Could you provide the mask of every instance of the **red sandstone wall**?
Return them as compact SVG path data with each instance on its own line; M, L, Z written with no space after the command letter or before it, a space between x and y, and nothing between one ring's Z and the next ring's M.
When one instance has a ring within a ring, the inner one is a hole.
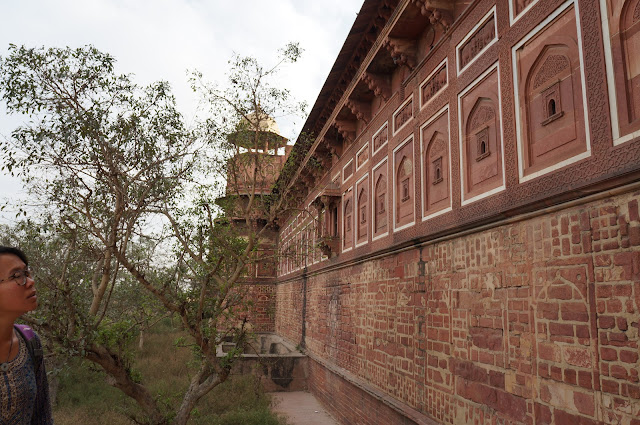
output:
M296 342L301 342L303 313L305 308L306 347L317 359L343 369L366 382L370 390L379 391L443 423L468 424L640 424L639 346L640 340L640 191L595 201L533 218L359 264L310 276L306 283L306 308L303 303L302 279L277 284L276 332ZM349 406L350 394L365 397L344 381L314 362L309 385L344 423L389 424L402 422L371 419L368 415L375 404L373 399Z
M251 325L254 332L273 332L275 328L275 284L253 284L251 285L243 285L240 290L246 290L246 300L249 300L251 304L247 315L248 321Z
M316 362L310 360L308 370L308 382L312 383L315 394L325 406L329 406L332 414L339 422L344 424L355 423L362 425L390 424L397 425L416 425L416 422L412 421L371 395L355 386L341 377L326 370L323 366Z

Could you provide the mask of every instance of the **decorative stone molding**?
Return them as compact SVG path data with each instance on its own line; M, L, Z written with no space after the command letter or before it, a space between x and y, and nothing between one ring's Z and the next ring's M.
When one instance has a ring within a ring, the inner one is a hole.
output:
M437 94L448 85L448 81L447 68L448 62L445 60L420 86L420 95L421 107L427 104Z
M347 99L346 105L357 118L363 122L368 123L370 119L371 113L371 107L370 103L365 102L352 99Z
M362 77L362 80L376 96L381 97L387 102L391 96L391 84L389 76L365 72Z
M420 9L422 15L429 18L431 24L433 25L440 24L446 32L449 29L454 20L453 9L456 2L444 0L412 0L411 2Z
M393 116L393 133L394 135L412 119L414 115L413 108L413 96L411 96L397 109Z
M356 170L358 170L368 162L369 158L369 143L367 142L356 154Z
M466 37L464 41L458 46L458 69L459 73L478 57L490 45L497 40L496 33L496 28L495 11L492 10L474 32Z
M415 68L417 62L416 57L417 45L416 41L417 40L391 37L389 37L385 40L384 45L390 53L391 56L395 64L399 66L405 65L412 70Z
M342 173L342 179L343 183L347 180L353 175L354 171L354 162L352 158L343 168Z
M388 123L386 122L375 134L372 139L373 146L373 150L374 154L383 147L387 143L388 139Z
M345 140L349 143L355 141L356 132L356 128L357 124L355 120L340 120L336 119L334 123L335 127Z
M336 134L336 137L329 137L325 136L321 143L326 151L326 152L332 156L339 157L342 155L342 143L338 140ZM325 155L323 158L324 161L329 163L329 165L331 164L330 159L326 157L329 155Z

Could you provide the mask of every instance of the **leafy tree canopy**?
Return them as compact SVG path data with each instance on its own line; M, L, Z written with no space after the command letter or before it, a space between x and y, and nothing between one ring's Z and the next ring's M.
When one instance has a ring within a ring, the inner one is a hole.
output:
M0 230L1 242L22 246L34 260L41 292L39 311L28 318L63 354L81 356L104 368L111 383L136 401L142 410L134 420L151 424L185 424L199 399L227 377L237 350L218 358L215 347L223 340L236 341L241 348L247 334L243 319L249 306L244 298L244 287L238 285L265 240L268 226L286 206L287 195L283 190L276 199L263 191L264 146L263 117L275 117L300 111L300 105L292 104L289 90L277 88L271 81L283 64L296 61L302 51L294 43L284 48L276 66L265 68L253 58L236 56L230 61L229 84L221 87L206 82L197 71L192 77L192 84L210 107L207 116L190 129L177 109L169 84L161 81L141 88L128 76L114 73L114 58L90 46L79 48L30 48L11 45L7 56L0 60L0 94L9 112L26 115L29 122L13 131L11 138L0 144L4 170L21 178L29 194L29 204L21 207L28 218L15 226ZM143 384L138 373L131 368L131 337L167 314L179 317L198 356L199 367L178 404L166 406ZM233 143L232 133L244 140L243 144ZM225 190L227 196L215 202Z

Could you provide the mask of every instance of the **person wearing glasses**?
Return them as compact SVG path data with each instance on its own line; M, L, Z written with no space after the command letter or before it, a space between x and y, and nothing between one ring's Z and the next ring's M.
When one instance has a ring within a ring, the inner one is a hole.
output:
M37 295L33 275L28 266L28 258L19 248L0 246L0 424L9 424L22 425L39 424L44 425L53 424L46 373L39 338L29 326L16 325L15 321L23 314L37 308Z

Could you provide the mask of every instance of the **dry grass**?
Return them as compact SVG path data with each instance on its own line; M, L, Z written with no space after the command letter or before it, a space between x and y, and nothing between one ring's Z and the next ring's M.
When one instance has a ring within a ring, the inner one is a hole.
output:
M91 406L83 406L79 407L70 407L60 408L55 411L54 414L55 423L63 425L92 424L127 425L133 423L127 418L121 414L111 411L95 411Z
M140 411L134 403L118 390L113 388L106 383L105 374L89 363L76 361L66 372L62 374L57 406L54 410L54 417L57 425L73 425L78 424L95 425L104 424L117 425L132 424L127 415L140 415ZM164 329L160 328L154 333L147 335L144 349L136 354L134 369L141 373L142 381L157 397L158 402L169 411L174 410L179 404L183 393L194 371L193 357L190 348L178 347L173 343L184 334L165 325ZM278 418L270 412L270 400L253 377L247 376L229 380L213 390L200 402L192 414L190 424L205 425L284 425L285 421Z

